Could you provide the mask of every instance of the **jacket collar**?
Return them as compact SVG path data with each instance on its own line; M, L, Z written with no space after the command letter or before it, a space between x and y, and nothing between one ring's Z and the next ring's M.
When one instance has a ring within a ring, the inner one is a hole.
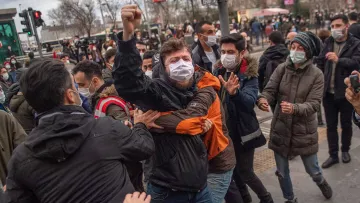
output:
M244 64L245 62L246 64L246 69L244 73L242 75L249 78L252 77L258 77L258 60L250 55L245 55L245 56L242 61L238 66L234 72L234 73L239 74L239 71ZM215 66L215 72L218 72L218 75L222 75L225 74L226 70L223 66L220 60L218 60Z
M203 48L199 40L198 39L197 46L198 52L201 58L204 57L206 57L207 59L207 57ZM221 58L220 57L220 53L217 51L219 50L219 46L216 44L215 45L211 47L217 59Z

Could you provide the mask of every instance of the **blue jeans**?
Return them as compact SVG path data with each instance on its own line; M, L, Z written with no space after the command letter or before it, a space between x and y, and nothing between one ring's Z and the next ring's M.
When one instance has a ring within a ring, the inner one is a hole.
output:
M289 163L288 158L281 155L275 152L275 158L277 169L276 174L278 177L281 189L283 193L283 197L288 200L290 200L294 199L294 196L292 184L290 176ZM301 156L306 172L312 177L313 181L317 183L318 184L322 183L324 179L322 175L322 172L320 168L318 163L317 154L312 154L314 155L305 156Z
M151 195L151 203L212 203L212 200L210 192L207 186L199 192L191 192L179 191L175 191L169 188L159 187L161 186L154 185L150 183L147 188L147 194Z
M209 173L207 179L208 186L211 193L213 203L222 203L227 192L231 181L232 179L233 169L230 169L232 170L226 172L217 174L215 173Z

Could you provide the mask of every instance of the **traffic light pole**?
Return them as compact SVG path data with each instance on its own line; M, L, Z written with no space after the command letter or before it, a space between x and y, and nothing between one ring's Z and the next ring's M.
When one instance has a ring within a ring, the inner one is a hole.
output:
M230 33L229 26L229 17L227 4L227 0L218 0L218 4L219 16L220 21L221 35L224 36L229 34Z
M28 8L29 14L29 16L31 20L31 24L33 32L34 35L37 43L39 55L42 59L43 55L42 54L42 49L41 42L40 42L38 34L36 25L35 24L35 20L33 14L32 15L33 10L32 8Z

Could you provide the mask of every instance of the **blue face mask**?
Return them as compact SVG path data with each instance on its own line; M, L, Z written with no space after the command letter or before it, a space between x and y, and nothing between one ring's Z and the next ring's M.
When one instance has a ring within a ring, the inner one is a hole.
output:
M293 63L296 64L301 64L307 60L306 57L306 56L305 52L301 51L299 51L291 50L290 53L290 57Z

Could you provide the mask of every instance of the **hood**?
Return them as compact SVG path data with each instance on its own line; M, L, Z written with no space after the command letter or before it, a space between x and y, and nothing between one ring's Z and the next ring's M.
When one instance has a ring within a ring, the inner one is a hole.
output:
M101 97L99 98L102 98L110 96L119 96L116 90L114 85L112 84L111 86L105 87L105 89L101 92L99 96Z
M270 46L263 54L263 56L267 58L269 60L276 60L281 59L287 57L290 53L290 52L285 45L281 44L278 45L272 46Z
M12 99L10 100L9 107L11 111L16 113L23 102L25 102L25 97L22 95L16 95L12 96Z
M200 70L202 71L199 71L197 75L198 75L197 84L197 88L201 89L202 88L208 87L212 87L217 91L219 91L221 87L221 85L219 79L210 73L206 71Z
M29 135L24 144L28 149L32 151L35 157L41 159L45 159L56 162L61 162L65 160L78 150L90 133L95 124L95 119L92 115L87 113L81 106L61 106L47 112L40 114L37 118L37 126Z
M258 77L258 65L259 67L258 60L249 54L243 58L243 60L235 72L237 72L240 70L245 70L243 74L247 77ZM226 71L226 69L222 67L221 59L220 61L219 59L215 65L215 71L213 72L219 72L219 75L223 75Z

